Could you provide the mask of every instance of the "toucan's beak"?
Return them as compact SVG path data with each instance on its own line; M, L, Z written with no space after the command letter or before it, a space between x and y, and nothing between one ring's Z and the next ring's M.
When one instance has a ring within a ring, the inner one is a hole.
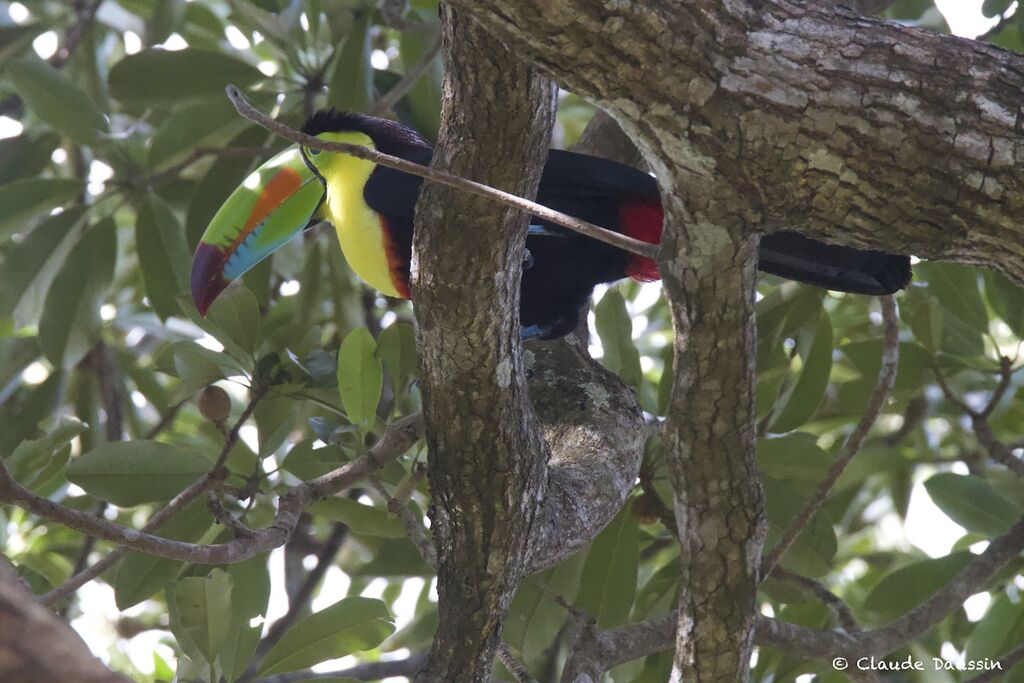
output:
M193 258L191 278L192 298L199 312L204 316L212 303L228 284L278 249L292 237L303 230L317 214L325 195L324 185L318 176L308 168L297 148L292 148L275 156L251 174L231 195L218 211L203 235Z

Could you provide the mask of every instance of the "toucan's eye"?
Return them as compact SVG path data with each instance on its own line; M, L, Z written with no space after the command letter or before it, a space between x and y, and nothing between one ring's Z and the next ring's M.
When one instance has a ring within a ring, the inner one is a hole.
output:
M314 156L320 154L321 150L317 149L307 148L307 150L309 154Z

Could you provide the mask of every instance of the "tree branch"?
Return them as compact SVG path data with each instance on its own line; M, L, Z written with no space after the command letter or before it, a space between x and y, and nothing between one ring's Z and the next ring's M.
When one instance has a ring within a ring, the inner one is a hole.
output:
M417 205L413 245L413 292L432 502L431 518L438 559L438 625L430 653L417 681L489 681L507 607L528 566L530 535L545 488L547 451L529 403L519 335L519 285L528 214L498 206L464 191L468 186L459 181L457 191L435 184L425 184ZM445 73L441 131L431 164L456 176L480 177L487 185L510 188L515 195L535 195L554 119L555 89L465 17L460 17L443 4L441 12L445 49ZM487 150L466 143L487 139Z
M274 521L267 527L254 530L252 536L218 544L205 545L172 540L120 526L47 500L26 489L13 480L5 464L0 460L0 500L15 504L45 519L58 522L78 531L140 551L166 558L198 564L232 564L272 549L284 543L292 533L304 508L312 502L340 492L403 454L418 440L421 427L420 414L403 417L390 425L381 439L364 455L324 475L291 488L281 495ZM199 480L191 485L198 487Z
M972 560L960 573L923 603L886 626L863 632L815 629L756 614L754 641L758 645L769 646L793 657L823 660L838 656L852 657L881 656L898 649L907 642L920 636L947 616L970 596L978 592L1003 568L1024 550L1024 516L1004 534L992 540L987 549ZM602 672L629 661L668 649L673 646L678 612L672 612L640 622L595 634L594 645L586 650L586 670ZM1023 655L1013 651L1007 655L1007 659Z
M743 193L742 205L759 214L758 231L796 230L815 238L861 248L993 266L1024 285L1024 227L1018 219L1024 202L1024 174L1019 173L1024 115L1019 95L1024 88L1024 57L985 44L865 17L827 0L706 3L694 0L615 3L613 10L602 0L512 0L498 4L477 0L452 0L452 4L472 14L483 26L565 87L603 107L641 147L659 178L676 169L698 184L717 174Z

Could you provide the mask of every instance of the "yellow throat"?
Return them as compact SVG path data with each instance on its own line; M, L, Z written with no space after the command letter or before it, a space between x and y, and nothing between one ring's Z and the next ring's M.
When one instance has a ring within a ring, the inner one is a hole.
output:
M375 166L372 162L343 154L324 151L311 158L325 180L327 196L324 205L325 216L335 227L344 257L357 276L370 286L388 296L402 297L394 283L387 251L386 238L380 217L365 201L363 192L367 181ZM319 134L320 139L356 144L375 150L370 137L357 131Z

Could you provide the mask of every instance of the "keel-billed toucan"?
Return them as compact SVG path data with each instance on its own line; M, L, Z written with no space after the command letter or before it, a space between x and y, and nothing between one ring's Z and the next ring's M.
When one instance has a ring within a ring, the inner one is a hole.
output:
M220 209L203 236L194 257L191 280L192 296L202 314L227 285L314 221L323 217L335 226L344 255L354 272L368 284L388 296L408 298L414 210L422 179L344 154L302 148L281 152L251 175ZM529 228L521 287L520 318L524 337L556 338L575 329L580 309L596 285L629 277L648 282L659 278L656 263L534 217ZM551 150L536 194L538 203L652 244L660 241L663 217L656 180L642 171L596 157ZM761 239L759 268L764 271L830 289L867 294L890 294L906 285L910 277L909 257L824 244L793 233L774 233ZM358 144L425 165L430 163L432 148L419 134L393 121L325 109L310 117L302 130L321 139Z

